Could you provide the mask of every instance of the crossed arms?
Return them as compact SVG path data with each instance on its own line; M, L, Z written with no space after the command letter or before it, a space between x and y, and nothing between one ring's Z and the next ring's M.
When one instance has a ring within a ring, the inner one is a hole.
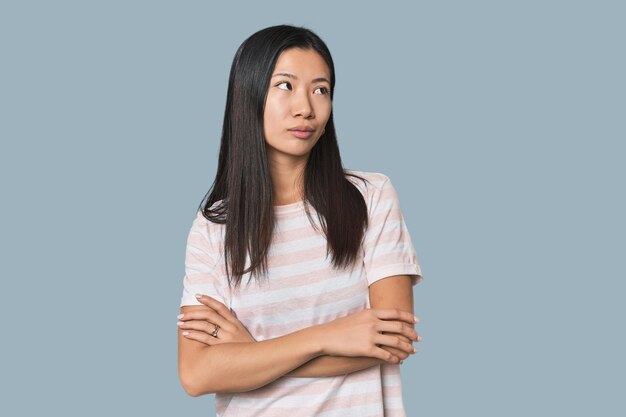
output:
M308 377L319 377L341 375L361 370L384 362L384 360L365 356L333 356L325 355L317 344L311 342L313 328L307 328L281 337L256 343L227 343L211 346L206 346L199 342L185 338L179 330L178 342L179 346L179 374L183 386L189 395L196 396L216 392L242 392L257 389L283 376ZM413 299L411 279L408 275L397 275L378 280L369 286L370 305L372 309L393 308L413 313ZM393 354L394 348L380 346ZM219 376L228 375L227 381ZM405 337L406 342L411 343L409 339ZM224 360L225 356L233 360ZM211 368L212 374L206 371ZM209 355L208 349L212 350Z

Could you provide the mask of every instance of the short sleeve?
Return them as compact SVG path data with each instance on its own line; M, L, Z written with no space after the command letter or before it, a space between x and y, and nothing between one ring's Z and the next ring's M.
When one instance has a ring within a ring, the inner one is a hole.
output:
M413 286L423 279L418 259L401 210L397 192L388 177L382 174L377 174L369 182L365 196L368 207L369 224L363 240L364 263L367 279L369 285L383 278L395 275L407 275L411 276Z
M216 238L213 224L203 216L202 211L199 210L188 234L185 256L185 273L183 281L183 291L180 306L189 305L203 305L194 297L197 292L214 298L230 307L230 298L228 289L224 285L225 281L221 277L218 266L218 261L222 258L215 242Z

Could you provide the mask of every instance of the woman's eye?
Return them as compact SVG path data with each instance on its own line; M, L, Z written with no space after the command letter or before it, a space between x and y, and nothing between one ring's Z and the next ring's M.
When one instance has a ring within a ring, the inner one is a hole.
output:
M291 88L291 83L287 82L288 81L284 81L279 83L275 86L278 87L280 89L286 90L290 90ZM321 94L327 94L329 93L329 89L325 87L318 87L314 90L316 91L318 90L322 90ZM287 88L280 87L286 84Z

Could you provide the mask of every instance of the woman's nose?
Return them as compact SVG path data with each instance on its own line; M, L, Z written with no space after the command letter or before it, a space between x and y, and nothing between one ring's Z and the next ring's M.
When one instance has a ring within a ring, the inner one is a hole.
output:
M292 112L294 116L302 116L308 118L314 116L313 108L311 104L310 100L306 92L297 94L299 93L294 94L292 106Z

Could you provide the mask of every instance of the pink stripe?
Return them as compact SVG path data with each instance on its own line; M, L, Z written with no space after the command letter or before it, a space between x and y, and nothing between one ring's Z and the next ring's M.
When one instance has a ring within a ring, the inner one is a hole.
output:
M285 298L271 303L264 303L257 297L253 301L261 301L260 303L237 307L237 314L246 315L252 314L257 315L271 314L278 310L283 310L288 307L287 303L299 309L306 309L336 303L347 298L353 297L362 292L362 284L358 283L342 289L337 289L331 292L324 294L324 301L320 303L319 294ZM334 278L327 278L330 280L339 278ZM302 291L298 294L306 293ZM306 285L301 286L306 287Z
M348 386L354 384L360 384L364 382L378 380L378 376L380 372L379 367L372 367L365 370L346 375L326 378L308 378L312 382L295 386L289 386L290 379L304 380L301 378L291 378L289 377L281 378L274 382L253 391L246 392L245 398L253 399L276 398L284 394L286 389L295 395L308 395L327 392L330 386Z
M346 396L330 398L321 404L316 406L307 407L303 406L293 407L283 407L273 404L270 409L241 407L231 404L228 407L229 414L236 415L252 415L250 411L255 410L255 416L289 417L300 416L314 416L322 413L335 411L345 409L349 409L354 406L360 406L370 404L376 404L381 402L381 396L380 392L373 392L371 393L363 393Z
M411 258L407 258L406 254L399 252L391 252L387 253L383 253L377 254L375 263L371 263L369 269L372 270L376 269L379 267L383 267L386 265L390 265L398 263L407 263Z
M268 259L268 266L275 267L282 267L322 258L325 254L326 250L326 245L324 242L324 245L300 250L293 250L289 252L284 252L278 253L274 252L274 256ZM303 238L307 238L304 235Z
M273 239L275 243L286 243L292 242L297 240L306 239L318 235L323 237L323 234L318 234L307 221L304 226L286 230L276 230ZM304 223L300 222L299 225Z
M401 211L397 210L393 210L389 212L376 213L370 218L370 228L376 227L380 227L381 224L386 222L397 221L401 219L402 215Z

